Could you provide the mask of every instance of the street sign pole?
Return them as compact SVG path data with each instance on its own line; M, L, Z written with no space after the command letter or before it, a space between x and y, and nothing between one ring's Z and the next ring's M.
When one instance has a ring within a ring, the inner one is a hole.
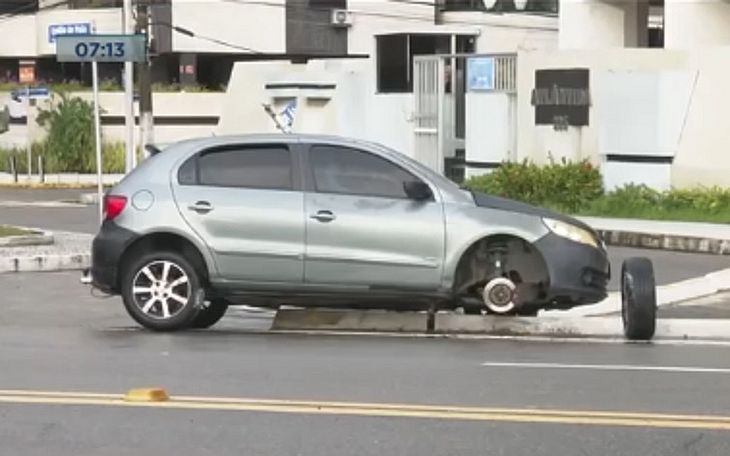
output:
M102 163L101 125L100 120L99 98L98 81L98 63L95 59L92 63L92 76L94 107L95 137L96 160L97 176L97 192L99 212L99 217L100 223L103 223L103 194L102 171L103 170Z
M98 85L98 62L141 62L147 59L146 37L142 35L99 35L67 35L58 37L56 46L57 60L61 62L92 62L92 68L94 108L97 177L97 188L99 200L99 209L100 221L103 216L102 154L101 131Z
M133 76L133 63L130 61L124 61L124 93L126 140L126 163L125 170L128 175L136 166L136 159L134 135L134 108L133 93L134 89ZM131 0L123 0L123 20L124 28L123 32L126 34L132 34L134 29Z
M30 93L30 84L26 88L25 108L26 112L26 124L27 158L27 169L28 181L30 182L32 178L32 145L31 132Z

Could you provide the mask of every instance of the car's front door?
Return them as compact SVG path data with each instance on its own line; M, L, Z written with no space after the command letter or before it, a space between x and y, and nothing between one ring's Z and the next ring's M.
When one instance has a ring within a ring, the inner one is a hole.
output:
M208 149L201 152L182 165L179 171L175 194L179 209L188 224L207 244L216 262L221 278L232 280L300 284L303 280L304 228L303 198L289 145L283 144L246 144Z
M405 194L404 183L421 179L386 158L363 150L333 145L311 145L307 155L308 190L305 194L306 234L305 281L311 284L352 285L391 288L412 288L435 289L440 285L444 250L444 221L443 208L438 196L420 201L412 200Z

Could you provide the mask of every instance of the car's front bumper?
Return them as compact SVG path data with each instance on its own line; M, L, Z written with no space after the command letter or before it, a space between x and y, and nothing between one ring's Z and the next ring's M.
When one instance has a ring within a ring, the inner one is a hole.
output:
M603 247L597 248L587 245L578 243L551 233L536 241L535 247L541 252L549 273L550 281L547 291L547 298L554 308L568 308L578 305L590 304L599 302L607 297L607 287L611 272L607 253Z

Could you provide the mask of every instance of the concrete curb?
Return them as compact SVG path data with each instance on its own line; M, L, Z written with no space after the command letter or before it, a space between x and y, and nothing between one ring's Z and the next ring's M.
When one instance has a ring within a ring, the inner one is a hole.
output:
M716 239L711 238L662 234L612 230L607 230L597 229L605 241L607 245L611 246L653 249L692 253L697 253L723 255L730 255L730 240Z
M329 310L313 309L280 309L274 318L271 329L278 330L330 330L404 332L422 332L426 330L427 317L425 313L406 313L379 311Z
M25 272L51 272L58 271L81 270L90 266L90 255L83 253L71 253L73 254L53 255L21 256L0 258L0 273Z
M0 248L5 247L37 246L42 245L52 245L54 242L54 238L52 232L35 232L31 234L0 237Z
M436 314L434 334L451 335L474 335L543 337L550 338L599 338L614 339L623 337L622 323L620 319L615 317L561 317L513 318L451 314ZM422 334L426 332L426 315L422 313L403 313L380 311L349 311L314 309L281 309L275 316L271 329L276 331L369 332ZM722 319L659 319L657 323L656 339L687 340L730 340L730 320Z
M710 273L704 276L664 285L657 286L656 295L658 307L679 303L716 294L730 289L730 268ZM613 292L603 301L593 305L581 306L563 311L554 310L545 312L545 316L568 316L573 317L596 316L605 316L619 313L621 309L621 299L620 292Z

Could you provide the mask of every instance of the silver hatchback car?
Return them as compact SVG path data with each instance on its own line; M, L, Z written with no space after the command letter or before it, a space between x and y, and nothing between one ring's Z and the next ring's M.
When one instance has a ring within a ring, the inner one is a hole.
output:
M610 269L604 244L596 232L578 220L540 208L462 189L450 180L402 154L376 144L337 137L301 135L254 135L235 137L214 137L175 143L146 161L105 195L105 220L93 243L91 277L94 286L108 293L121 294L128 313L141 325L158 331L210 327L224 315L229 304L275 307L279 305L382 308L402 310L464 308L465 312L505 315L535 315L539 309L563 309L604 300Z

